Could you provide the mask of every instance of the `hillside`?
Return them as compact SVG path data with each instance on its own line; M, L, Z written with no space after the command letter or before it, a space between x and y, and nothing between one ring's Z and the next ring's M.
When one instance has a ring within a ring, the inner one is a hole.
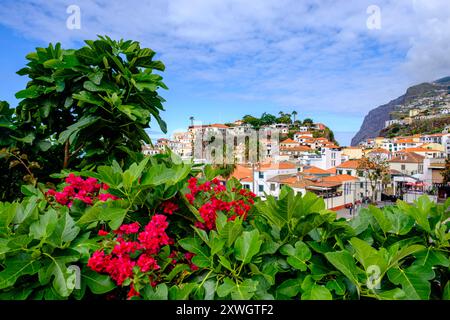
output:
M410 87L406 91L403 95L393 100L370 111L365 117L360 129L352 139L351 144L355 145L367 138L373 138L380 135L382 131L388 132L390 128L385 128L386 121L391 120L397 120L401 121L408 118L411 110L418 110L422 113L430 112L430 110L435 110L442 107L442 96L447 95L450 90L450 77L446 77L430 83L424 83ZM432 131L434 128L430 128Z

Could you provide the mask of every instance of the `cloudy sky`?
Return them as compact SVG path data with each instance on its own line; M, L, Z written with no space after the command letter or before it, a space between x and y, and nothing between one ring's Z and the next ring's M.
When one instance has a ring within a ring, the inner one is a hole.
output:
M334 130L341 144L347 144L369 110L402 95L408 86L450 75L450 0L361 0L357 1L299 0L81 0L0 0L0 74L2 81L0 88L0 98L15 104L14 93L26 85L26 79L15 74L25 63L24 56L38 46L45 46L50 42L61 42L64 47L81 47L83 39L92 39L98 34L105 34L117 39L123 38L137 40L156 51L159 59L166 64L165 81L170 90L161 93L167 99L165 117L171 131L187 127L191 115L203 123L232 121L246 114L259 115L263 112L297 111L300 118L310 117L326 124ZM68 5L77 5L81 11L81 29L70 30L66 26ZM379 28L375 28L373 11L367 9L374 4L380 9ZM152 132L159 131L155 125Z

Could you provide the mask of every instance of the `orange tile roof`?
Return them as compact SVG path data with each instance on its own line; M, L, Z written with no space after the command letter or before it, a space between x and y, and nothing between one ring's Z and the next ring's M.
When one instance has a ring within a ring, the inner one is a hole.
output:
M344 162L339 165L336 166L336 168L341 168L356 169L358 168L360 161L358 160L349 160L345 162Z
M236 167L234 171L231 176L237 179L242 182L253 182L253 177L252 170L250 167L241 165L236 165ZM226 180L222 177L217 177L221 180Z
M209 127L222 128L228 128L228 126L223 124L216 124L218 123L209 125Z
M306 168L301 172L309 174L321 174L319 175L326 174L330 174L332 173L328 171L314 166L311 166Z
M281 142L281 144L298 144L298 142L293 140L294 139L288 138Z
M280 151L296 151L303 152L301 151L307 152L311 152L313 151L310 147L301 145L293 147L280 147Z
M340 175L324 177L323 176L322 181L329 182L340 182L351 181L360 180L356 177L354 177L350 175L344 174Z
M278 163L273 163L261 164L258 170L261 171L274 170L278 170L295 169L296 167L296 165L292 163L288 162L282 162Z
M334 175L336 174L336 167L332 167L332 168L325 170L328 172Z
M370 153L379 153L390 154L390 151L387 150L383 148L377 148L373 149L367 152Z
M409 139L408 137L408 139L404 138L405 139L399 139L395 142L398 143L416 143L413 139Z
M398 151L398 153L403 153L416 152L441 152L440 150L430 149L428 149L420 147L414 147L412 148L408 148Z

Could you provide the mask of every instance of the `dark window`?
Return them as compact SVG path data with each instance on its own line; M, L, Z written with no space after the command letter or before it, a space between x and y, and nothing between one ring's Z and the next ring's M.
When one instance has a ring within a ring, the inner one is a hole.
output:
M273 182L270 186L270 190L273 191L275 191L275 185Z
M264 172L259 172L259 178L262 179L264 178Z
M264 186L263 185L259 185L259 192L264 192Z

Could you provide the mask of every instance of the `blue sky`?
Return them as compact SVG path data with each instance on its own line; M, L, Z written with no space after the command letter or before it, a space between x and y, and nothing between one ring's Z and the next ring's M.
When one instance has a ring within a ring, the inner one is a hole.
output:
M166 111L163 115L169 126L169 132L185 128L191 115L205 123L234 121L246 114L259 115L264 112L297 111L300 118L310 117L326 124L334 131L341 144L348 144L352 136L359 128L366 113L376 106L386 103L402 94L409 85L450 75L450 2L446 0L381 0L377 1L281 0L153 0L149 1L63 0L0 0L0 71L1 75L0 98L15 105L14 93L26 85L26 79L15 74L25 63L25 55L36 47L59 41L67 48L82 46L82 39L92 39L98 34L106 34L112 37L137 40L158 53L157 57L167 65L163 76L170 90L161 92L166 99ZM66 29L67 6L78 5L81 11L81 30ZM380 9L380 29L367 29L368 5L376 4ZM152 137L160 136L156 125L149 131Z

